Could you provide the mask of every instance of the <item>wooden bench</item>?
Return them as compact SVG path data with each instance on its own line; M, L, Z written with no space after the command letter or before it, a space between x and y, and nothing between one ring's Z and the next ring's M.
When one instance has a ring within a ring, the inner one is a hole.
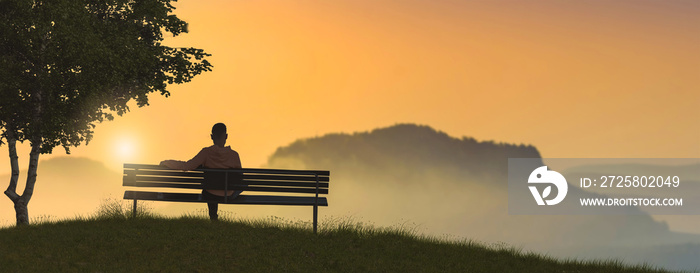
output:
M318 196L328 193L330 171L263 169L254 169L250 168L236 169L198 169L191 171L174 170L158 165L134 164L124 164L123 186L169 189L191 189L190 193L151 191L138 191L126 190L123 198L133 200L133 212L135 216L138 200L181 202L196 202L205 203L210 201L203 198L201 192L202 188L225 190L242 190L242 194L232 199L222 197L218 203L227 204L272 205L307 206L313 206L313 230L315 234L317 230L318 206L328 206L326 197ZM258 195L260 192L267 195Z

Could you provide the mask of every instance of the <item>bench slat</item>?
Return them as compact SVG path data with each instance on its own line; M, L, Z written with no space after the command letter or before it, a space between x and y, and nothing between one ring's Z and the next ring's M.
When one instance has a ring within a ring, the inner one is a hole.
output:
M185 182L169 181L165 181L157 179L142 179L140 177L123 176L123 186L137 186L135 187L141 186L138 184L145 183L158 184L171 185L177 188L180 185L186 185L185 187L188 188L187 185L197 185L201 185L203 180ZM140 187L145 187L144 185ZM162 186L165 187L167 186Z
M253 191L264 192L275 192L298 193L307 193L312 194L316 193L316 188L283 187L267 187L253 186L231 185L232 186L229 190ZM127 184L125 182L124 186L139 187L168 188L191 189L202 189L202 184L169 183L147 182L138 182ZM319 188L318 193L321 194L328 194L328 188ZM213 189L224 189L223 188L216 188L210 188Z
M202 180L195 182L173 182L157 180L142 180L138 177L134 178L124 177L123 186L146 187L163 187L186 188L201 188ZM275 181L259 181L247 180L245 181L240 181L243 183L237 185L260 186L276 186L287 187L314 188L316 187L316 182L297 182ZM318 186L322 189L329 188L329 182L321 182ZM236 184L228 184L232 186Z
M330 171L312 170L295 170L273 169L246 168L242 169L226 169L226 171L241 172L245 173L282 174L298 174L300 175L317 174L320 176L330 176ZM163 166L158 165L144 164L137 164L125 163L124 166L125 169L134 169L157 170L173 170ZM193 171L223 171L220 169L196 169Z
M227 204L243 204L266 205L290 205L313 206L315 201L313 197L283 196L246 195L241 195L225 203ZM173 193L151 192L129 191L125 191L124 199L134 199L139 200L162 201L191 202L209 202L202 199L201 194L187 193ZM318 206L328 206L327 198L323 197L318 197Z
M312 194L316 193L316 188L304 188L282 187L261 187L249 186L245 187L235 186L234 185L233 190L251 191L268 192L275 192L298 193L307 193ZM323 189L319 188L318 191L319 194L328 194L328 189Z
M250 174L244 173L243 179L248 180L248 179L253 180L272 180L295 181L311 181L316 182L316 176L300 176L278 175L270 175ZM329 182L329 177L319 176L318 181L323 182Z
M169 188L188 189L202 189L202 187L201 183L170 183L148 182L136 182L127 184L126 180L123 185L125 186L136 187L165 187Z
M161 176L184 177L197 177L202 178L203 176L203 172L196 172L192 171L188 172L182 171L173 171L147 170L143 170L139 169L137 170L127 170L126 169L125 174L129 173L129 172L139 176L145 175L152 176Z
M188 178L170 177L166 177L144 176L138 176L132 177L126 176L124 177L125 181L127 179L131 180L132 179L136 182L165 182L188 183L200 183L205 180L201 178L198 179L196 178Z
M317 183L313 182L293 182L279 181L245 180L242 184L251 185L273 186L294 187L298 187L315 188ZM319 182L319 188L329 188L329 183L327 182Z

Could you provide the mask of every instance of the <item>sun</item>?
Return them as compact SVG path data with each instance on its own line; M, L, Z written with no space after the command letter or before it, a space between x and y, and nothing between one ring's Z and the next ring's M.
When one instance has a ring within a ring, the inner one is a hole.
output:
M132 160L135 155L135 147L134 143L131 140L124 138L117 140L114 147L117 158L118 158L123 162L130 160Z

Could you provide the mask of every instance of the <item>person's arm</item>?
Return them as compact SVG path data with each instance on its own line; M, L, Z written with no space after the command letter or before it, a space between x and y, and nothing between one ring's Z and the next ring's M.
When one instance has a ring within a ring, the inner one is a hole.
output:
M168 160L161 161L159 165L174 169L189 171L195 169L202 165L206 159L206 153L203 148L196 156L188 161Z
M237 163L237 166L233 168L242 168L242 166L239 155L238 153L234 151L235 153L235 163Z

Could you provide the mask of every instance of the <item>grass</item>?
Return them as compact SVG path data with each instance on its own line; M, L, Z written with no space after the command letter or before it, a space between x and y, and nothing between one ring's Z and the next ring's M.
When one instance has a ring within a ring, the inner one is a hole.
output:
M527 253L502 245L488 246L468 240L450 241L418 235L414 230L405 227L379 228L345 219L330 219L322 224L318 234L311 233L309 222L293 222L278 218L247 220L226 219L212 223L202 215L188 215L176 218L161 217L145 211L137 211L137 218L128 218L132 214L123 204L112 202L102 206L96 215L69 220L47 220L33 225L0 229L0 267L3 272L246 272L510 272L668 272L647 266L630 266L617 261L563 261L532 253Z

